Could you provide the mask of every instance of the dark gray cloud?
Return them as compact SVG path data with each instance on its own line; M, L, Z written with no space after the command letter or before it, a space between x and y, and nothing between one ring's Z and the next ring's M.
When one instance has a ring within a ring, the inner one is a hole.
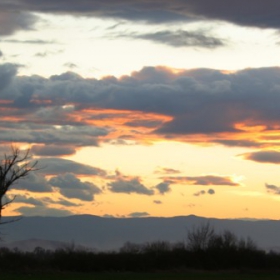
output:
M0 49L0 57L4 56L3 55L3 53Z
M38 165L41 169L38 171L41 173L51 175L70 173L81 175L89 175L102 176L102 177L106 176L106 172L102 169L83 164L74 161L58 158L41 158Z
M49 197L45 197L40 200L46 204L51 204L60 205L68 207L78 207L83 205L81 204L74 203L68 200L64 199L54 200Z
M207 0L175 0L171 1L167 0L152 0L148 1L136 0L126 1L128 0L108 0L104 3L97 0L83 0L78 3L72 0L60 0L54 1L40 0L36 1L30 0L18 0L9 2L0 1L0 8L4 14L8 11L32 11L54 13L63 13L101 17L105 17L116 18L134 21L144 21L154 23L183 22L187 22L191 20L219 20L226 21L241 25L258 27L263 28L280 28L280 23L279 16L280 4L277 0L256 1L246 0L227 1L219 0L211 0L211 3ZM29 17L18 18L19 25L22 29L28 27ZM8 24L6 22L7 28L3 30L7 33ZM13 16L17 17L15 12ZM15 21L9 20L13 23Z
M210 195L214 195L215 193L216 192L212 189L209 189L207 192L204 190L199 191L193 194L193 196L198 196L196 197L208 194Z
M147 2L138 0L129 1L125 0L108 0L104 3L97 0L84 0L78 3L70 0L71 1L60 0L51 3L45 0L40 1L24 0L19 0L11 3L0 3L0 8L7 11L10 10L23 10L47 13L65 13L77 15L82 15L100 17L106 17L118 19L123 19L133 21L143 21L155 23L178 21L188 21L190 20L188 16L179 13L169 8L170 5L164 1L158 4L157 0Z
M160 194L164 194L171 191L170 185L171 183L167 181L166 182L162 182L155 186L155 187L159 192Z
M35 171L34 172L30 172L27 177L19 181L11 187L13 188L11 189L24 190L31 192L43 193L48 192L53 192L53 190L51 186L48 182L39 172Z
M233 180L229 177L216 176L212 175L207 175L207 176L189 177L188 176L188 180L192 182L192 184L197 185L220 185L235 186L239 186L239 184L232 181Z
M44 204L41 200L37 199L36 199L33 197L22 195L16 195L14 200L13 203L21 203L37 206L43 206ZM9 200L13 199L13 197L9 197Z
M73 215L73 212L64 209L50 208L46 206L40 206L30 207L22 206L24 207L20 207L14 210L24 216L34 216L34 213L36 213L36 216L55 216L53 217L66 216Z
M67 146L46 145L33 145L31 149L31 153L38 156L59 156L72 155L76 153L75 147Z
M212 195L215 194L215 190L211 189L209 189L208 192L208 194Z
M142 127L153 128L155 129L161 125L162 125L162 122L161 121L149 120L133 120L135 121L130 121L125 123L125 125L133 127Z
M0 36L10 35L17 31L22 30L28 30L32 29L34 25L38 18L37 16L28 12L19 11L9 9L5 9L3 6L3 1L0 1Z
M61 198L57 200L53 200L52 198L48 197L39 198L35 198L29 195L22 195L18 194L14 196L8 196L8 201L9 201L14 199L13 203L22 203L31 205L36 206L45 206L49 204L59 205L69 207L77 207L82 205L80 204L74 203L68 200L63 199Z
M106 135L107 131L105 129L86 126L65 125L58 127L53 126L42 123L38 129L31 123L20 122L11 124L9 123L0 123L0 141L6 142L15 140L17 142L23 142L43 144L45 143L56 144L61 144L81 146L98 146L98 137ZM9 126L14 128L14 130L7 130L5 126ZM40 112L34 115L34 123L38 122L35 119ZM40 122L43 122L44 118L40 118ZM79 136L83 134L83 137Z
M14 198L13 204L14 203L22 203L31 205L36 206L46 206L47 204L51 204L60 205L68 207L77 207L82 205L80 204L74 203L68 200L64 199L61 198L57 200L53 200L52 198L48 197L39 198L35 198L30 196L24 195L20 195L18 194L13 197L11 196L8 197L8 200L12 200Z
M4 65L0 65L0 91L4 89L11 83L17 72L18 66L14 64L2 64Z
M194 192L193 196L199 196L204 195L207 193L203 190L200 191L195 193Z
M257 152L247 153L240 155L243 158L247 160L250 160L262 163L269 163L276 164L280 164L280 152L276 151L259 151Z
M264 147L269 145L269 142L258 143L257 141L251 140L229 140L218 139L218 140L214 141L216 140L212 141L221 144L225 146L233 147L236 146L240 147L255 148L259 148Z
M178 0L177 3L185 3L186 12L199 16L202 16L211 19L222 20L235 23L241 25L258 27L263 28L280 28L279 14L280 2L272 0L263 1L259 0L255 1L247 0L243 1L243 0L232 1L214 0L209 1L205 0L190 0L186 1L182 0Z
M168 45L175 47L192 47L209 48L211 49L223 46L226 44L222 40L209 35L204 34L201 32L191 32L182 30L172 31L165 31L160 31L152 33L136 34L126 34L125 37L132 37L137 39L141 39L153 41L157 43Z
M134 193L144 195L153 195L154 193L154 191L144 186L141 182L139 178L120 178L110 183L108 183L108 187L111 192L118 193L123 193L130 194Z
M280 112L275 104L280 103L280 68L269 68L249 69L232 73L224 73L218 70L204 69L184 70L175 72L167 68L161 67L145 67L140 71L134 72L129 76L124 76L119 79L112 77L99 80L93 79L85 79L74 73L69 73L53 76L48 79L36 76L28 77L15 77L16 65L1 65L0 70L0 82L2 81L0 92L0 98L9 103L0 104L2 119L17 118L17 121L0 121L0 141L5 142L12 141L42 144L47 143L55 145L77 147L98 145L99 141L112 141L130 139L144 137L146 133L152 133L164 138L170 139L175 138L183 139L182 136L197 135L197 138L184 138L193 141L207 141L201 135L208 137L209 141L229 146L257 146L264 147L270 143L263 133L280 130ZM248 140L247 133L255 128L264 135L254 140ZM117 125L126 126L126 136L114 135L111 139L110 134L123 130ZM142 120L139 112L150 114L148 118L143 116ZM153 131L153 115L157 126ZM138 112L133 119L131 112ZM280 145L280 141L274 141L275 145ZM119 119L123 119L123 123L119 124ZM117 118L118 122L113 121Z
M56 176L58 177L52 177L49 181L49 183L53 186L58 188L60 193L64 196L68 198L74 198L85 201L93 201L94 199L94 195L99 193L100 195L101 191L97 186L90 182L83 182L72 174L68 173L67 174Z
M127 216L133 218L138 218L150 216L151 215L147 212L134 212L132 213L131 213Z
M268 192L278 195L280 195L280 187L274 185L266 184L265 185L265 186Z

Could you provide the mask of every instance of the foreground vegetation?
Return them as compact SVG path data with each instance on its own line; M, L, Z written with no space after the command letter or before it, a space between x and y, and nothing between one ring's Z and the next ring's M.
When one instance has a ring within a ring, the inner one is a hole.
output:
M5 248L0 248L0 273L1 279L29 279L68 279L95 279L99 280L114 279L131 279L133 272L133 279L196 279L200 280L207 279L276 279L273 273L280 271L280 253L261 251L250 238L244 239L239 239L232 233L228 231L218 235L208 224L189 232L185 243L172 244L162 241L143 244L125 243L119 251L103 252L98 252L76 249L72 246L54 251L45 250L37 247L33 252L22 252L16 249L12 250ZM20 275L14 274L15 270ZM83 273L82 277L78 273Z
M57 280L113 280L177 280L241 280L279 280L279 274L275 273L253 273L221 272L223 273L199 272L172 273L168 273L104 273L100 274L96 273L87 274L83 273L51 273L43 274L39 273L27 274L5 274L1 275L1 279L6 280L50 280L48 279Z

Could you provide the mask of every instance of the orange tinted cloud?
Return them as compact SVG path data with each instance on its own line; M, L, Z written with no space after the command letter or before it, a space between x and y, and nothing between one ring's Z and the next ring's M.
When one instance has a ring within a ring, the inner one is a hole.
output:
M179 184L198 185L207 185L205 186L213 185L236 186L240 186L240 184L235 182L234 182L233 178L232 178L228 176L205 175L206 176L190 176L182 177L184 176L174 177L162 177L163 180L169 182Z

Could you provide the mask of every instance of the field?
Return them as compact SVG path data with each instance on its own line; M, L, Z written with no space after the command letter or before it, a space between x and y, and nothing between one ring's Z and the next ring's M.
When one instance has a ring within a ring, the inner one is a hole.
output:
M279 274L261 273L205 273L196 272L194 273L129 273L113 273L91 274L69 273L51 273L43 274L37 273L27 274L0 274L1 280L50 280L48 279L57 280L112 280L177 280L217 280L275 280L279 280Z

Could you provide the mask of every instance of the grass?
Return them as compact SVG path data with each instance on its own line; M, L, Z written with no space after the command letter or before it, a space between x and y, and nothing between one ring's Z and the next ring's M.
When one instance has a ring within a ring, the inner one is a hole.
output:
M95 273L88 274L74 273L28 273L22 274L16 273L4 274L0 273L1 280L50 280L48 279L57 280L123 280L209 280L253 280L279 280L279 274L265 273L231 273L227 272L219 273L204 272L172 273L164 273L159 273Z

